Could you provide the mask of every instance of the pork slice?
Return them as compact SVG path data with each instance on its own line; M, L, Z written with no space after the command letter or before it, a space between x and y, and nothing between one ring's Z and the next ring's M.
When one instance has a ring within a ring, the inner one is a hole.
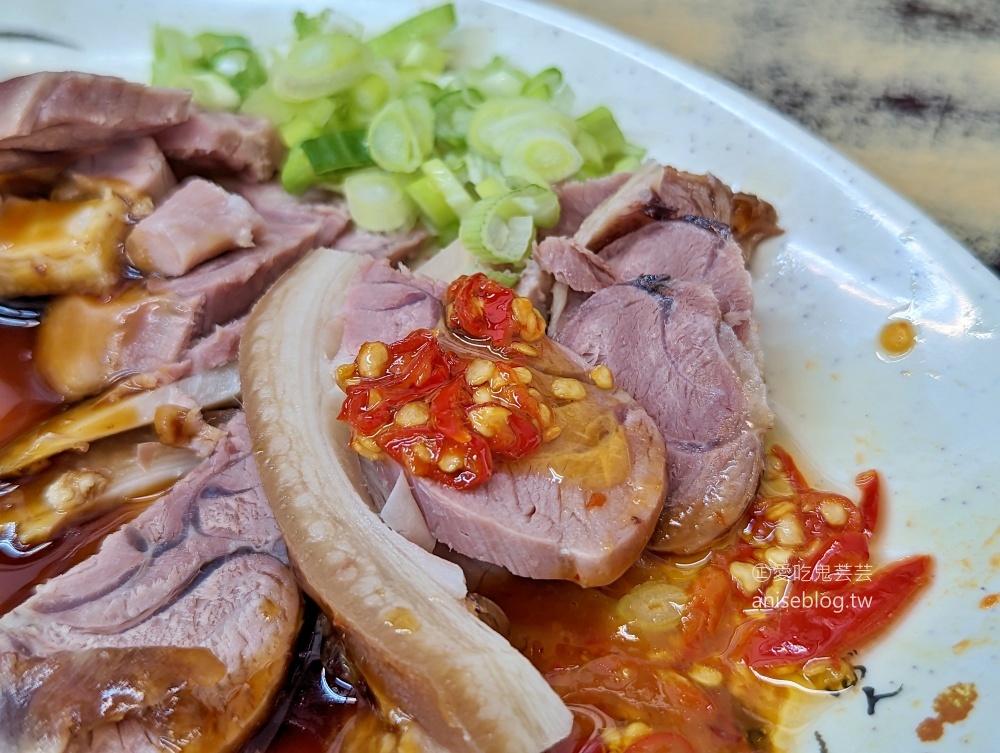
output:
M729 529L744 511L755 493L762 465L762 435L771 424L763 382L752 353L747 350L721 316L716 297L708 286L659 276L648 276L601 290L586 301L559 333L559 341L591 362L607 364L614 374L618 385L634 397L653 418L666 443L670 478L667 500L650 547L683 554L700 550Z
M247 199L256 211L268 221L286 224L310 224L318 221L322 225L315 241L318 247L330 246L347 228L350 223L350 216L342 200L337 200L333 195L318 189L312 190L301 196L292 196L278 183L252 183L231 181L224 183L225 187Z
M617 282L616 276L601 257L582 246L574 238L554 236L543 240L533 251L533 259L541 269L548 273L558 282L577 292L593 293Z
M11 79L0 83L0 149L17 149L42 152L75 151L91 146L110 143L119 139L149 134L186 121L190 113L190 92L149 87L113 77L74 72L42 72Z
M227 425L227 434L214 453L132 523L105 539L97 553L76 567L39 587L35 595L0 620L0 653L42 659L98 649L207 649L225 668L219 681L184 689L212 715L213 725L201 725L202 715L187 720L188 728L166 730L173 735L161 739L163 712L95 721L93 728L80 730L73 750L154 751L191 735L191 751L231 750L240 744L265 714L285 672L301 616L301 601L278 530L260 486L244 418L240 414ZM167 710L177 701L174 690L161 699L160 709ZM15 688L25 678L6 675L0 684ZM30 695L0 702L30 704ZM0 672L11 671L12 663L0 663ZM115 687L115 677L107 677L108 686Z
M339 317L343 325L340 351L335 359L337 363L353 360L363 343L376 341L390 343L400 340L415 329L433 329L439 325L443 311L441 300L446 288L444 284L421 275L415 275L405 268L393 269L387 260L377 261L364 261L347 290Z
M229 252L204 263L179 278L147 278L144 288L139 285L108 301L77 295L64 296L50 305L39 328L39 347L36 352L37 367L51 387L69 399L76 399L102 391L123 376L156 372L155 380L169 379L171 373L186 375L197 362L189 354L201 338L209 337L217 328L241 317L279 276L314 246L320 223L289 225L272 222L256 247Z
M573 375L588 383L584 362L552 341L545 340L543 359L527 364L538 368L533 384L553 403L557 424L565 428L558 437L518 464L497 464L489 481L471 490L460 491L428 479L408 476L411 489L433 537L462 554L505 567L515 573L535 578L565 578L587 586L609 584L636 560L651 535L662 508L666 466L662 438L648 414L623 391L604 392L587 383L587 398L579 403L562 403L550 396L553 375ZM342 347L337 362L353 358L364 341L395 342L414 329L438 327L441 315L440 284L381 263L370 263L357 274L344 299Z
M177 181L164 156L151 137L142 137L111 145L106 149L81 159L69 168L67 177L78 184L94 181L111 181L124 187L125 198L133 201L145 198L156 204L175 186Z
M285 152L284 147L277 132L271 123L265 119L216 111L195 111L183 123L157 133L155 137L160 148L175 168L186 174L235 175L247 181L260 182L269 180L280 166Z
M515 287L515 292L520 296L529 299L534 307L545 317L548 313L548 302L554 280L551 274L545 271L533 258L529 258L526 263Z
M339 250L372 256L378 259L385 259L395 262L402 261L421 248L430 238L429 231L418 226L408 230L391 233L381 233L362 230L354 226L338 238L334 246Z
M690 216L701 217L725 224L731 229L734 238L741 248L746 262L760 242L783 232L777 224L777 215L773 206L751 194L735 192L712 174L698 175L679 171L671 167L665 167L658 191L659 202L665 209L664 216L679 217Z
M190 302L201 312L197 334L206 335L218 324L227 322L245 313L263 292L285 271L316 245L316 238L320 230L320 223L293 225L271 222L260 241L252 248L234 250L202 264L183 276L171 279L151 278L146 281L146 288L151 295L167 295Z
M561 205L566 217L550 235L572 235L582 247L598 253L609 243L654 221L692 217L700 217L729 226L747 261L760 241L781 233L774 208L750 193L735 193L714 175L696 175L648 161L613 191L607 191L616 183L605 178L576 185ZM587 201L579 201L580 196L591 198L603 197L599 204L590 206ZM577 221L578 213L589 206L589 212L581 221Z
M126 251L134 266L144 272L169 277L178 277L204 262L232 249L252 247L256 238L261 238L266 226L264 220L245 198L228 192L213 182L200 178L193 178L186 181L161 204L151 215L140 221L127 238Z
M744 263L743 251L733 238L727 226L700 218L689 218L682 220L657 222L646 226L610 244L602 253L608 267L618 281L628 281L644 275L667 275L674 279L707 284L714 292L724 319L745 343L753 336L754 326L752 320L753 302L752 281Z
M621 576L639 557L657 524L663 503L666 480L665 451L662 439L649 415L625 393L608 394L588 386L587 401L592 401L601 417L600 439L594 444L582 425L574 425L574 412L556 410L557 421L566 427L561 435L535 455L513 464L498 463L488 482L465 492L424 478L410 477L411 488L433 537L460 554L503 567L515 574L536 579L566 579L587 587L606 585ZM546 347L559 347L550 341Z
M629 180L631 173L624 172L584 181L568 181L554 187L560 206L560 217L556 225L549 229L541 229L538 234L543 238L551 236L570 236L577 232L584 220L604 201Z

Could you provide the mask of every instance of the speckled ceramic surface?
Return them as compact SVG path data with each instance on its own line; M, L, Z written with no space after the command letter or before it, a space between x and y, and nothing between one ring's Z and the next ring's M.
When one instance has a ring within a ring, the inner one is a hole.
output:
M916 209L794 125L727 86L645 46L546 6L513 0L457 3L463 29L460 42L468 58L484 62L493 51L508 55L530 70L558 64L575 90L580 111L603 102L613 108L632 141L648 146L653 157L687 170L714 173L738 189L756 193L776 205L785 234L762 245L752 265L771 404L779 420L778 435L814 470L814 479L847 491L859 471L874 467L884 475L887 513L880 538L884 559L917 552L933 552L937 565L934 587L884 642L864 654L865 684L878 693L904 688L869 717L863 690L854 688L804 714L795 750L834 752L864 750L996 750L996 708L1000 695L1000 605L991 608L989 596L1000 590L1000 281ZM321 7L318 2L180 2L176 0L64 2L6 1L0 25L5 31L40 32L68 44L62 47L0 38L0 77L41 69L75 68L145 79L148 69L150 24L156 21L192 28L242 29L266 45L287 36L293 9ZM980 697L966 721L946 726L940 742L923 745L914 732L940 691L955 683L974 683ZM422 3L399 0L374 3L331 2L374 29L413 13ZM876 341L883 324L900 316L914 323L919 337L914 351L899 360L880 357Z

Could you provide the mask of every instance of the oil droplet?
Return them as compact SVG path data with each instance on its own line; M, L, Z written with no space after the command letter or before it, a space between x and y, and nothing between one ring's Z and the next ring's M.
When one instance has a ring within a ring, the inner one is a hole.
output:
M981 609L991 609L1000 602L1000 593L993 593L995 594L990 594L982 598L979 605Z
M943 736L945 724L953 724L965 719L971 712L978 697L978 693L973 683L956 683L938 694L933 703L933 708L937 716L925 719L919 724L916 731L918 736L922 741L927 742L938 740Z
M398 634L410 634L418 631L420 627L419 619L409 610L404 608L394 608L387 613L383 620L384 623L391 628Z
M879 355L885 360L896 360L905 356L912 351L917 341L917 330L913 323L905 319L892 319L882 327L878 339L878 347Z

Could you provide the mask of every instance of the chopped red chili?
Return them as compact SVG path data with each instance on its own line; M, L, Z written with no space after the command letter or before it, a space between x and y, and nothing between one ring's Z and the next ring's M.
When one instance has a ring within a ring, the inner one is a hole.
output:
M435 331L418 329L394 344L364 343L355 361L337 369L337 381L347 394L339 418L352 426L352 448L374 460L382 451L415 475L429 477L463 490L482 483L492 476L494 459L516 460L535 450L544 439L558 437L559 427L552 427L552 410L540 404L541 394L527 386L532 380L530 372L505 360L509 348L525 358L539 352L528 344L544 337L545 322L528 300L482 274L459 277L447 289L447 326L458 335L489 345L477 359L464 358L445 348Z

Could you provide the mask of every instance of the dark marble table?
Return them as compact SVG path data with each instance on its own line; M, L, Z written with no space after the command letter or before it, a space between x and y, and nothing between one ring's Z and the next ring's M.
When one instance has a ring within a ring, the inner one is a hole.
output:
M645 0L549 0L643 40L710 71L751 92L809 128L918 205L985 261L1000 272L1000 0Z

